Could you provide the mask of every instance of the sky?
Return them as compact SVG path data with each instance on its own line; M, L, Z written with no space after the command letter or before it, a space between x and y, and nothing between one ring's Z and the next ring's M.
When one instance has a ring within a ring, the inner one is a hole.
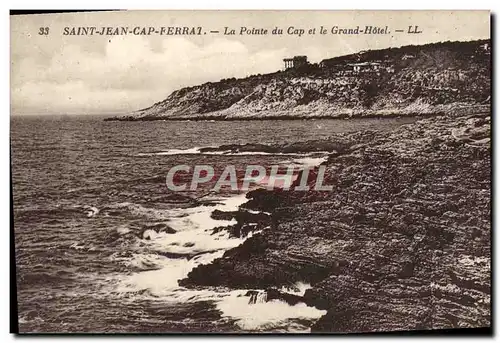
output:
M306 54L310 62L319 62L324 59L365 50L444 41L463 41L490 38L489 12L485 11L182 11L122 11L11 16L11 113L15 115L46 114L127 114L160 101L179 88L232 77L245 77L253 74L273 72L283 68L282 58ZM120 36L83 35L77 36L63 35L64 28L90 27L138 27L201 26L206 34L199 36L124 35ZM318 34L320 26L330 29L334 26L354 29L358 24L361 28L368 25L407 30L409 25L418 26L422 34L393 33L386 35L350 35ZM276 27L284 29L283 35L222 35L225 27L233 28L239 33L241 27L271 30ZM286 34L289 27L307 30L316 27L316 35ZM48 28L48 34L40 35L40 28Z

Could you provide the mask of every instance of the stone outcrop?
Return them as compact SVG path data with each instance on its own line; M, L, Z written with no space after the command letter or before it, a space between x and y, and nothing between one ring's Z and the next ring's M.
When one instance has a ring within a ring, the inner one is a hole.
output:
M271 212L271 218L267 228L259 227L260 232L212 263L195 268L181 284L188 287L213 286L259 289L278 288L298 281L310 283L312 287L303 295L303 301L328 312L312 326L312 332L361 332L480 327L490 326L491 197L490 118L488 113L458 117L445 116L423 119L389 132L360 132L332 137L344 141L346 148L330 156L327 162L327 183L335 185L333 192L287 192L256 190L247 195L252 199L244 207Z

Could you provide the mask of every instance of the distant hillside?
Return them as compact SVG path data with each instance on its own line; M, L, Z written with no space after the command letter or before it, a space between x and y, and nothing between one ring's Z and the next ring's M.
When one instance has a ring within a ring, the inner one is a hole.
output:
M114 119L125 120L196 119L221 119L311 118L330 117L335 118L396 115L424 115L442 113L458 113L463 109L481 111L488 108L491 90L490 64L491 54L490 40L466 42L448 42L368 51L324 60L317 64L312 64L264 75L255 75L240 79L225 79L175 91L164 100L126 116Z

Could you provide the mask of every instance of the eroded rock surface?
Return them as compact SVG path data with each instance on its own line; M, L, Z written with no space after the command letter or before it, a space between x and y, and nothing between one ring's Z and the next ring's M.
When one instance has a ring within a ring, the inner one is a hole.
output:
M266 288L278 287L299 281L311 283L312 288L306 291L304 299L308 304L329 311L311 327L313 332L355 332L478 327L490 326L490 245L491 225L490 198L491 194L490 123L489 113L459 117L444 116L420 120L389 132L371 132L340 135L348 147L331 155L327 162L326 183L335 185L333 192L286 192L257 190L248 195L254 198L245 207L271 212L271 225L211 264L197 267L181 283L186 286L226 286L236 288Z

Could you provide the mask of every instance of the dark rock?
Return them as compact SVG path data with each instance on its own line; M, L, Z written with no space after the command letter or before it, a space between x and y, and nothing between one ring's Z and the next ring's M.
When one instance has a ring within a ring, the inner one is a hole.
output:
M301 296L296 295L287 293L286 292L282 292L274 288L269 288L266 290L267 296L267 301L275 300L279 300L283 301L292 306L304 301L303 297Z
M157 223L155 224L145 225L138 231L136 233L139 238L150 239L149 235L145 236L145 232L149 230L151 230L157 233L163 233L172 234L176 233L176 230L164 223Z
M491 245L490 238L491 150L489 144L471 145L469 140L456 140L453 129L459 128L465 132L481 132L486 136L490 134L490 122L480 122L469 116L422 119L393 131L370 134L370 140L363 146L329 158L325 183L335 185L332 192L291 192L256 190L248 194L250 200L244 207L271 212L270 229L257 234L212 263L195 268L181 284L187 286L202 285L268 289L268 297L285 299L285 295L272 290L299 281L308 282L313 286L304 294L303 301L328 312L312 326L312 332L363 332L477 327L491 325L490 301L491 286L490 275ZM341 136L349 145L360 133ZM243 216L238 224L240 230L246 220L256 220Z

